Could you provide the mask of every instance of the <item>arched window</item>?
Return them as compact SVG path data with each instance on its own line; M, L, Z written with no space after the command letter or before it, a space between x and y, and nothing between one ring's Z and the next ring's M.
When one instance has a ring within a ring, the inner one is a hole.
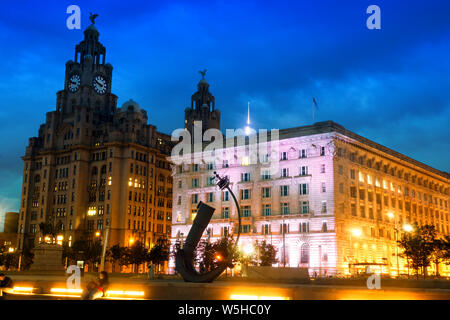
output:
M309 264L309 245L305 243L301 246L301 256L300 263L305 264Z
M98 174L98 168L97 167L93 167L92 170L91 175L93 176Z

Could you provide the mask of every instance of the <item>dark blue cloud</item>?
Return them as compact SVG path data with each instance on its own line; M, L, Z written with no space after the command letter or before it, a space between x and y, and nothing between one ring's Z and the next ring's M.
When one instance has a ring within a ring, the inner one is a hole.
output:
M358 133L441 170L450 171L450 153L448 121L450 117L450 57L450 3L446 1L369 1L363 0L341 1L129 1L62 1L43 3L32 1L3 4L0 13L0 115L2 139L0 153L0 207L18 210L22 164L20 159L30 136L35 136L47 112L55 109L55 93L63 87L65 61L73 59L74 47L83 37L82 30L71 31L66 28L66 7L75 3L81 7L83 29L89 24L89 12L100 13L97 23L101 41L107 48L107 60L114 65L112 90L119 96L119 105L132 97L148 111L150 122L166 133L183 126L184 109L189 103L199 78L197 70L208 68L207 78L222 114L222 128L242 127L245 121L247 101L251 101L252 121L255 127L282 128L311 124L311 100L314 95L319 104L316 121L333 120ZM366 8L373 3L381 7L382 29L371 31L366 28ZM173 118L168 119L162 110L172 109Z

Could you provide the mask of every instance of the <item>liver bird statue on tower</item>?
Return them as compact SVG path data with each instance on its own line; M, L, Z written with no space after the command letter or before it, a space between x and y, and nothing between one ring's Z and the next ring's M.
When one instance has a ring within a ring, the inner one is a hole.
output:
M93 14L91 12L89 18L93 25L94 23L95 25L95 19L100 15L96 14Z

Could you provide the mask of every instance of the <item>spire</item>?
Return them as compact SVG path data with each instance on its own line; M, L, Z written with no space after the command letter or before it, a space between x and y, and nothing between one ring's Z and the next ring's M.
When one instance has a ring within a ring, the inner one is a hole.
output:
M250 123L250 102L248 102L248 111L247 124L249 127Z
M245 128L245 135L247 135L247 136L251 134L252 134L253 129L250 126L250 102L248 102L248 111L247 120L247 124Z

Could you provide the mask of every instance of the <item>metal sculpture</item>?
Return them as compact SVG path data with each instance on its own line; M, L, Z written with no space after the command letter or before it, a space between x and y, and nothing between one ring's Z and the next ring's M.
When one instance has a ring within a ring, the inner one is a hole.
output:
M214 281L228 267L232 268L234 264L230 260L219 262L219 265L214 269L205 273L200 273L195 270L193 263L195 249L199 242L214 213L215 209L202 202L197 205L198 211L183 247L178 249L176 255L176 266L175 268L186 282L193 282L202 283ZM230 192L237 207L238 215L238 233L235 244L237 246L240 237L241 221L240 209L236 198L229 186L229 181L228 177L221 177L214 171L215 176L218 180L217 184L221 190L227 189ZM226 255L229 257L232 255Z

